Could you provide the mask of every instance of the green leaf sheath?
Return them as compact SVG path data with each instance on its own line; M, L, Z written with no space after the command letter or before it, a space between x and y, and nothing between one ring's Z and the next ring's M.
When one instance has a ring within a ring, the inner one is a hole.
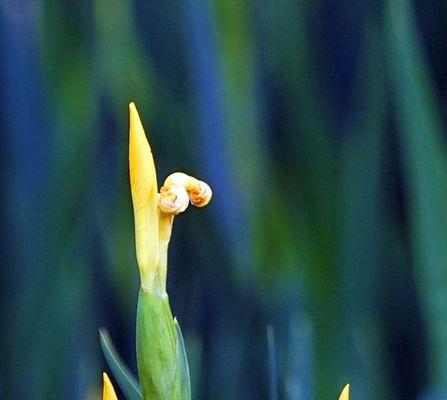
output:
M108 333L104 330L100 330L100 336L101 348L114 377L118 383L121 390L128 400L141 400L143 399L138 382L123 362L118 354Z
M182 383L186 368L183 364L183 354L179 363L179 353L184 351L180 349L177 331L169 304L168 295L161 295L141 289L139 295L137 314L137 324L136 335L138 368L144 400L190 400L190 389L182 390Z

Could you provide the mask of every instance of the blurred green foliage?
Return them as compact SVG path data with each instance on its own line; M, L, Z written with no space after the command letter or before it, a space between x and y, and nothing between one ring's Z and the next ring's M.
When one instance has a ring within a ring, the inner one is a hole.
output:
M138 105L152 145L161 180L176 169L188 172L212 184L215 199L204 212L193 210L176 219L170 254L169 289L173 311L182 325L190 361L193 399L332 399L346 382L352 382L352 399L447 399L447 150L445 141L447 8L444 2L399 0L352 2L306 2L301 0L223 1L188 0L171 2L132 0L55 1L5 0L0 4L0 92L1 190L0 399L99 399L100 374L106 365L99 348L98 329L106 326L126 363L135 372L134 325L138 286L127 163L127 103L132 100ZM270 334L270 354L265 330L271 324Z

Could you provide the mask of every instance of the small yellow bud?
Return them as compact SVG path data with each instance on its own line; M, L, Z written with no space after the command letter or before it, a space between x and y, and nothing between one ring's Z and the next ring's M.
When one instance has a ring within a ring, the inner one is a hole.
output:
M350 386L348 383L343 389L339 397L339 400L349 400L350 396L349 397Z
M115 392L111 382L107 374L104 371L103 376L103 400L118 400Z

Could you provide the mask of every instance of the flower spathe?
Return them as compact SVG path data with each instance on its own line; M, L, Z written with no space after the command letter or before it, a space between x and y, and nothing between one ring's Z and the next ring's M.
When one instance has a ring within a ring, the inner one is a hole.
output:
M350 386L348 383L343 389L341 393L340 392L339 400L349 400L350 396L349 397Z
M104 371L103 376L103 400L118 400L112 384L107 374Z

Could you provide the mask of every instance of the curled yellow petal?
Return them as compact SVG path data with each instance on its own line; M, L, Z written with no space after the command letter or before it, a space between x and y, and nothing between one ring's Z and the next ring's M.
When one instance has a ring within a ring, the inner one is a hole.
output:
M159 208L162 213L166 215L176 215L186 210L189 204L189 197L187 191L182 186L174 185L169 186L163 186L160 191L159 200Z
M148 142L138 113L134 104L130 102L129 107L130 114L129 137L129 165L131 190L134 213L136 252L137 261L140 272L142 286L149 290L153 290L154 280L157 274L159 254L159 243L158 236L159 232L158 191L156 173L152 152Z
M340 392L339 400L349 400L349 394L350 386L348 383L343 389L341 393Z
M210 201L212 196L212 192L210 186L204 182L197 180L193 186L189 188L189 193L191 202L194 206L199 207L203 207L207 205Z
M165 181L163 186L168 188L174 185L184 187L187 192L191 202L194 206L199 207L203 207L207 205L210 201L212 196L212 191L208 184L195 178L183 173L179 172L175 172L168 177Z
M198 207L202 207L208 204L212 196L211 188L204 182L200 181L195 178L181 172L177 172L170 175L165 181L160 191L158 204L160 212L159 223L159 272L161 291L164 295L166 291L167 261L168 246L170 239L172 230L173 218L187 209L189 202Z
M118 400L115 392L111 382L107 374L104 371L103 376L103 400Z

